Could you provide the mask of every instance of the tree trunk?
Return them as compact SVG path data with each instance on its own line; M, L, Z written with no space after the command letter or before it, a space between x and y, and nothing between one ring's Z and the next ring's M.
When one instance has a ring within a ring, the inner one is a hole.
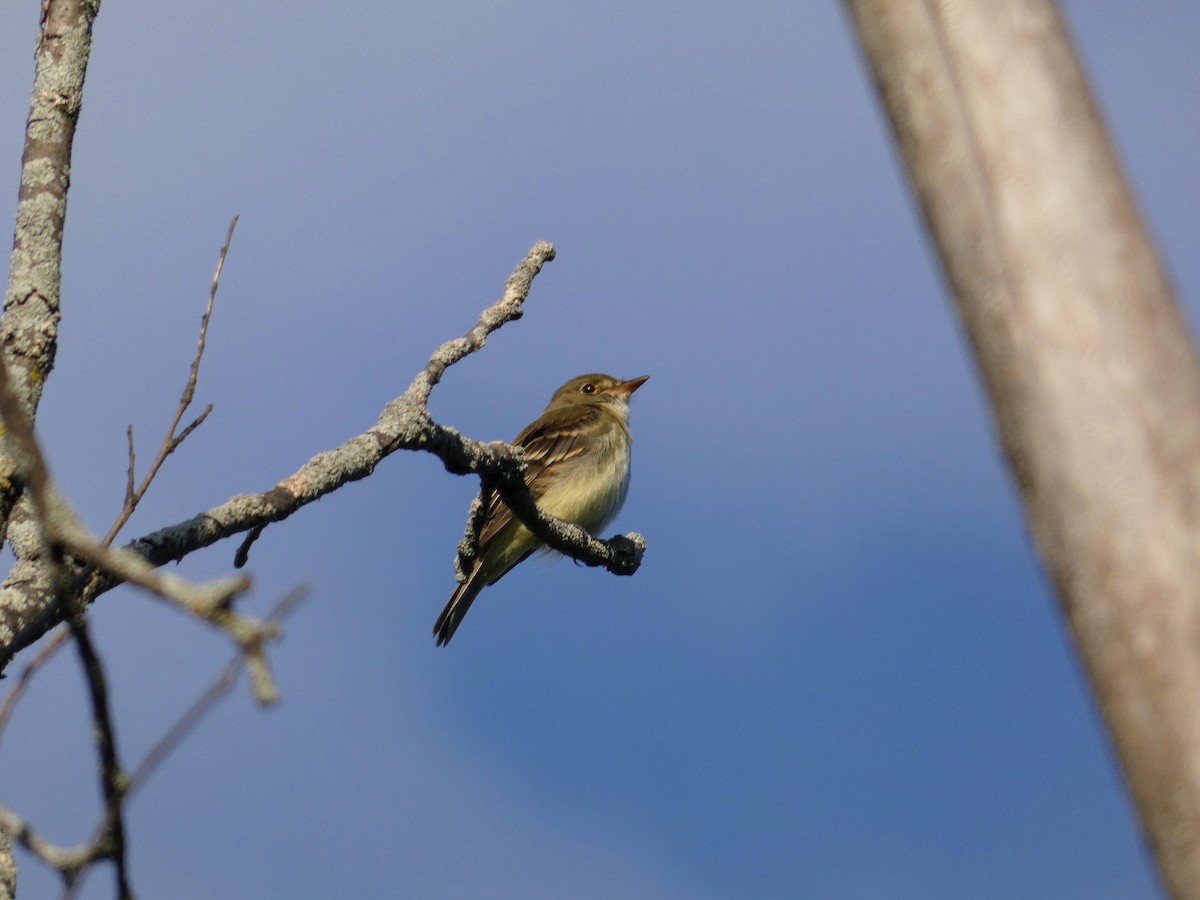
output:
M1062 606L1163 878L1174 897L1200 898L1200 374L1186 324L1124 180L1061 20L1050 0L967 3L846 0L991 399L1000 438L1021 494L1034 539Z

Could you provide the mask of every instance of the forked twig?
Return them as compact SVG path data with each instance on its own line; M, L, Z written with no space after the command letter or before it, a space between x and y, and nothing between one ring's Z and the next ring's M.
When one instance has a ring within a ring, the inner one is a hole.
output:
M578 525L547 515L538 508L522 476L524 464L521 450L499 442L487 444L469 439L431 419L427 404L430 392L450 366L483 347L491 333L520 316L535 275L556 255L552 245L539 241L506 281L502 298L482 313L470 332L439 347L405 392L385 406L373 427L330 450L317 454L297 471L262 493L242 494L179 523L153 532L126 545L127 550L141 557L151 567L161 566L233 535L250 533L236 559L244 563L251 543L266 528L346 484L369 476L385 458L400 450L421 450L437 455L450 473L486 476L511 510L547 547L587 564L627 576L638 569L646 546L641 534L618 535L599 541ZM55 623L53 616L34 617L0 655L0 670L15 653L34 641ZM0 587L0 607L9 590L25 597L45 588L41 581L12 575ZM122 582L123 577L113 572L94 576L83 593L87 602Z
M118 897L132 898L125 845L124 808L160 765L231 690L242 667L250 668L254 662L247 654L239 652L224 668L213 682L151 748L130 775L126 775L119 762L103 667L89 634L85 618L78 616L54 638L59 645L71 636L75 641L87 680L92 709L93 727L100 764L101 788L105 803L102 822L90 840L76 847L64 848L49 843L25 820L0 805L0 827L9 832L20 845L46 865L58 871L64 882L66 898L76 896L91 865L108 859L114 865ZM292 590L276 603L263 621L275 630L308 595L308 587L301 586ZM38 662L49 654L39 654Z
M239 673L247 661L244 654L238 653L225 667L207 690L203 692L148 752L128 778L127 797L131 796L142 787L157 767L182 741L232 688ZM301 586L291 591L278 601L265 618L263 623L276 628L309 596L309 588Z
M213 408L210 404L180 432L179 426L194 398L201 361L206 348L207 332L226 259L239 216L235 214L230 221L224 243L220 251L201 325L196 349L179 403L156 456L138 486L134 488L135 468L134 439L132 425L127 428L129 463L126 496L121 512L101 543L108 547L130 518L166 459L210 414Z
M116 520L101 543L102 547L109 547L122 527L126 524L168 456L203 422L212 409L211 404L178 434L177 429L193 399L201 361L206 345L207 331L226 258L231 245L232 236L239 217L235 214L230 223L218 259L201 325L197 347L178 406L154 461L139 485L135 485L135 444L132 424L127 427L128 461L124 505ZM51 658L66 642L67 633L65 629L61 634L48 644L26 668L0 708L0 734L15 705L24 693L33 674Z

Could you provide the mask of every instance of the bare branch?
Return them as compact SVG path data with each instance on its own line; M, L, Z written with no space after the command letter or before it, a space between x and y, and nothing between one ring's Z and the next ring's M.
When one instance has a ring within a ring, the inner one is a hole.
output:
M77 879L82 869L98 858L96 846L91 842L72 848L63 848L50 843L40 836L26 820L0 805L0 831L6 832L22 847L48 866L57 870L62 874L65 885L69 888Z
M501 299L482 313L475 327L463 337L446 342L436 350L424 369L410 385L404 396L415 406L427 411L428 398L433 387L438 383L447 368L484 346L488 336L508 322L523 316L523 306L535 278L545 263L552 261L557 253L549 242L538 241L506 281Z
M132 898L125 842L124 808L139 787L143 786L159 765L231 689L241 668L253 666L252 658L244 652L237 654L215 681L150 750L131 776L127 776L120 765L116 747L116 737L109 706L107 682L99 656L91 640L85 614L81 612L70 619L69 634L75 641L85 675L92 709L93 733L100 763L99 774L104 805L104 814L100 825L90 842L68 850L51 846L25 827L22 842L43 861L60 872L67 887L66 896L74 896L81 886L90 866L99 861L108 860L113 863L117 897ZM286 594L267 615L266 624L275 630L308 594L302 586ZM15 818L7 824L17 825ZM6 823L0 817L0 828Z
M59 649L64 646L70 635L70 629L64 626L49 640L44 643L37 654L24 668L0 707L0 737L4 733L15 707L27 690L34 675L52 659Z
M68 635L75 640L86 681L92 710L93 733L100 762L99 775L105 810L101 825L90 841L72 848L63 848L51 844L38 835L27 822L0 805L0 831L13 838L41 861L59 872L66 888L64 896L73 897L89 865L101 860L113 861L118 896L124 900L133 896L129 884L124 835L123 804L128 782L118 762L115 735L108 700L107 682L101 663L88 633L85 612L81 610L25 670L20 683L6 699L1 728L34 672L60 648ZM5 871L16 873L9 860ZM10 884L7 896L14 896Z
M4 360L13 372L14 398L31 422L34 418L45 382L54 365L60 314L61 252L73 139L81 104L84 79L90 52L92 28L100 0L45 0L37 50L30 112L27 122L11 265L0 328L0 342ZM4 536L12 510L25 486L5 440L0 442L0 540Z
M0 360L0 414L6 423L13 459L22 480L29 485L29 496L35 508L43 545L52 551L42 561L51 581L52 593L49 599L62 614L68 614L61 598L75 595L73 574L60 551L91 565L112 579L133 582L227 632L247 655L258 699L265 704L273 701L275 693L263 653L263 642L274 636L273 631L252 619L236 614L230 607L232 600L249 588L249 580L243 577L220 579L197 587L174 575L159 573L141 557L127 550L112 550L95 541L51 483L46 463L31 426L11 388L6 366Z
M546 546L589 566L601 567L616 575L632 575L639 569L646 548L645 538L636 532L601 540L596 538L580 526L545 513L537 505L523 478L524 459L520 448L503 445L514 466L506 460L495 467L497 489L505 503L519 520Z
M252 528L239 546L235 554L233 563L235 568L242 568L248 563L249 557L249 553L253 545L263 533L267 525L263 525Z
M113 862L118 897L123 899L133 897L128 878L123 809L123 803L128 784L128 780L119 763L115 736L108 699L108 687L103 667L89 634L85 610L71 617L69 625L86 679L92 712L93 734L100 763L99 775L105 806L104 821L93 841L97 848L97 858L107 858Z
M129 778L126 796L131 797L142 787L161 763L203 719L232 688L238 674L246 663L246 655L239 653L226 666L213 682L150 750ZM308 588L303 586L290 591L272 608L264 620L265 625L277 628L309 594Z
M603 567L616 574L632 574L639 566L646 545L637 533L598 541L583 528L540 512L522 477L524 452L501 442L483 445L433 421L427 409L428 396L447 368L485 345L488 335L520 316L533 280L544 264L555 257L552 245L540 241L506 281L503 297L483 313L472 331L439 347L406 391L385 408L372 430L314 458L297 472L265 493L238 495L221 506L132 542L128 547L158 566L236 533L252 532L238 553L237 562L245 562L249 545L268 524L278 521L345 484L369 476L381 460L399 449L422 450L436 454L450 472L457 474L477 473L490 478L514 513L546 545L589 565ZM101 582L89 598L112 586Z
M211 285L207 304L203 317L197 347L186 384L180 400L179 412L167 434L173 433L182 417L184 411L190 406L194 395L199 369L205 348L208 327L223 270L239 216L235 214L229 224L226 237L221 249Z
M224 243L221 248L202 320L196 351L174 416L168 427L158 452L138 487L134 490L134 458L132 425L128 428L129 457L128 483L124 507L102 542L104 546L109 546L132 515L168 456L205 420L212 410L211 404L179 433L178 428L194 397L200 365L206 346L207 332L226 259L239 216L234 215L229 225Z
M67 897L74 896L92 864L106 860L113 861L118 897L131 897L124 831L124 807L164 760L232 688L240 669L256 664L247 652L239 652L213 683L149 751L143 760L128 777L119 764L114 729L108 704L106 679L97 653L91 642L84 617L78 616L40 651L37 658L27 666L16 689L6 699L0 718L0 733L31 676L71 637L75 640L86 677L92 709L93 731L100 760L99 772L105 805L101 823L90 841L72 848L57 847L38 835L26 821L0 806L0 830L14 837L27 851L62 875ZM283 621L307 597L308 588L300 587L286 594L270 611L263 624L274 633Z
M483 347L489 334L520 316L534 276L555 256L552 245L540 241L507 280L502 298L485 311L469 333L440 346L403 395L387 404L372 429L314 457L292 475L262 493L237 495L219 506L129 543L125 549L141 558L150 568L160 566L233 535L250 532L251 536L239 552L238 561L244 561L250 543L263 529L344 485L369 476L383 459L399 450L422 450L439 456L448 471L457 474L473 473L489 478L514 513L547 546L587 564L603 567L616 574L632 574L639 567L646 544L638 533L598 541L578 526L539 511L522 477L524 465L522 450L500 443L486 444L468 439L432 420L427 407L428 396L448 366ZM0 656L0 666L56 623L54 614L32 618ZM27 572L13 573L0 589L0 608L8 591L38 594L45 586ZM109 564L109 573L94 575L83 592L87 603L125 579Z
M135 473L136 463L134 433L132 424L128 424L127 429L127 439L128 459L124 509L132 509L135 505ZM116 530L115 526L102 542L106 546L110 546L113 538L115 538Z

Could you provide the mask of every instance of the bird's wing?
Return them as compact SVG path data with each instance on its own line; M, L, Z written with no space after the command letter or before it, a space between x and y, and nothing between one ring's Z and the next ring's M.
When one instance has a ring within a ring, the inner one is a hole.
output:
M527 427L513 442L524 449L527 462L525 479L536 501L540 500L555 477L556 464L573 459L587 452L586 442L578 440L580 430L592 427L603 412L597 408L581 407L567 415L558 416L548 424L535 424ZM492 585L535 551L537 543L498 574L482 574L488 547L513 520L511 512L495 492L491 497L479 543L480 553L475 559L465 580L458 585L435 624L434 631L439 647L450 640L475 599L486 583ZM501 542L501 546L507 546L511 535Z
M553 480L557 464L573 459L587 452L587 444L578 437L581 430L586 430L606 413L595 407L579 407L570 417L563 416L546 425L535 423L521 432L512 443L524 449L527 462L525 480L535 500L540 500ZM512 519L511 511L503 504L498 495L493 495L480 540L483 547Z

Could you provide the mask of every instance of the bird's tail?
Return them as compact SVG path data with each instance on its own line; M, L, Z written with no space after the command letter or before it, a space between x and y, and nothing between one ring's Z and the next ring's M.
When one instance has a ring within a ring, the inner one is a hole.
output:
M451 639L476 598L485 585L485 579L480 576L480 571L478 567L466 579L458 585L434 625L433 634L439 647L448 643Z

